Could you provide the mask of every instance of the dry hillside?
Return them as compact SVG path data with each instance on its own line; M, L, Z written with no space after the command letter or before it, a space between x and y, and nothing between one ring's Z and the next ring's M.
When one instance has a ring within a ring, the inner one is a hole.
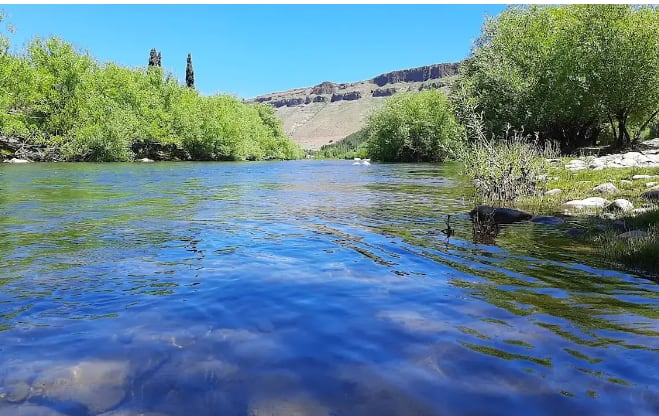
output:
M433 88L444 88L457 73L458 63L445 63L386 73L369 80L352 83L339 84L331 82L325 82L312 87L302 88L255 97L252 101L268 103L276 107L276 113L283 121L285 133L305 149L319 149L322 145L337 141L362 128L371 112L381 107L387 97L398 93Z

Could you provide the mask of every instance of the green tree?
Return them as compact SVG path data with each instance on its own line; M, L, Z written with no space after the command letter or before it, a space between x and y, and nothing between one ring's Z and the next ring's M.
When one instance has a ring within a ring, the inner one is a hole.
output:
M429 90L417 93L408 93L396 95L387 100L383 108L369 118L366 129L368 138L367 145L368 153L372 158L383 161L400 161L407 162L440 161L455 155L456 150L461 147L463 135L460 127L454 117L447 98L443 93L437 90Z
M482 114L485 130L498 137L508 123L526 130L539 132L541 137L559 140L566 150L595 142L604 122L615 125L617 144L621 146L630 143L628 126L631 121L640 130L656 116L659 102L659 14L656 7L623 5L569 5L561 6L509 7L496 18L487 20L469 58L462 66L460 80L453 89L452 96L459 105L473 103L473 111L463 111L459 118L466 124L470 113Z

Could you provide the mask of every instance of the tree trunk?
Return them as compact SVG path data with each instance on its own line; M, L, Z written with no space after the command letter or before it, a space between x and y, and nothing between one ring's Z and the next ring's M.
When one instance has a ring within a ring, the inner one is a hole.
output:
M621 149L629 146L631 142L631 139L628 131L626 127L627 116L624 112L616 114L616 118L618 122L618 128L617 147Z

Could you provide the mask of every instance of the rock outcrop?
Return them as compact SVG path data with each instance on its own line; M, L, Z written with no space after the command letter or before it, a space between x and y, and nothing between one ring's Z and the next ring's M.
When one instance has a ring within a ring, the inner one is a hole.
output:
M330 101L333 102L344 100L348 101L360 99L361 97L361 93L357 91L351 91L353 92L349 92L341 94L333 94Z
M327 81L326 81L313 87L311 92L312 94L321 95L326 95L333 94L337 89L337 85L331 82Z
M375 97L385 97L393 95L397 92L395 88L381 88L372 91L372 96Z
M380 75L372 79L374 83L381 87L387 84L391 84L401 82L422 82L430 80L458 74L459 67L459 63L445 63L443 64L438 64L391 72Z

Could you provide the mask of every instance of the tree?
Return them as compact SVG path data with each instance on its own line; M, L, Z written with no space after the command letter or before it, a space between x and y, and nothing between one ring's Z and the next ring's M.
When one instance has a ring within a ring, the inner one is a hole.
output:
M441 161L456 154L462 143L463 133L455 119L447 97L440 90L428 90L423 92L398 94L387 100L383 108L369 118L366 129L368 138L367 145L368 153L372 158L383 161L422 162L430 162Z
M191 54L189 53L187 57L186 76L186 83L187 87L192 88L194 88L194 72L192 64Z
M606 122L617 128L616 144L622 146L630 143L628 128L630 121L640 128L635 136L655 117L659 108L659 15L657 7L622 5L568 5L562 6L509 7L496 18L487 20L469 58L461 68L462 76L453 91L453 97L460 96L456 91L467 91L468 101L461 97L460 102L475 102L474 111L483 116L484 126L489 133L498 136L508 123L528 131L537 131L544 139L558 139L566 150L593 143Z
M148 64L149 67L160 67L162 66L161 57L161 52L155 50L157 49L153 48L152 48L150 52L150 54Z

